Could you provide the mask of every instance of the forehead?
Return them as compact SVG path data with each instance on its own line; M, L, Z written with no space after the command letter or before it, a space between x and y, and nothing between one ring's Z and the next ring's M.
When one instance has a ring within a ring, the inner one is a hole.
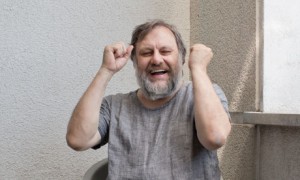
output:
M162 26L157 26L159 27L156 27L152 30L141 40L136 44L137 47L135 48L139 49L145 47L160 47L164 46L171 47L177 47L177 45L175 37L172 31L167 28Z

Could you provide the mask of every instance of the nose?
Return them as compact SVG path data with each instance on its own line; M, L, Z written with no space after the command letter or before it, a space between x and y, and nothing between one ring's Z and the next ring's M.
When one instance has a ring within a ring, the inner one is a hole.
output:
M151 62L153 65L159 65L163 62L163 58L159 51L155 51L153 54L153 56Z

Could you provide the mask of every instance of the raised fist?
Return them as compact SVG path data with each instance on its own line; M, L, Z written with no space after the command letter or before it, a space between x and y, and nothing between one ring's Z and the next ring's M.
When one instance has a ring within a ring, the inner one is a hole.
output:
M102 68L105 68L111 72L114 73L118 72L121 69L125 66L131 54L133 47L132 45L129 45L127 48L123 42L119 42L114 44L106 46L103 53L103 57Z
M191 71L195 69L196 67L196 69L200 68L202 70L206 71L206 69L213 56L213 53L211 49L202 44L194 44L190 49L189 63L189 67Z

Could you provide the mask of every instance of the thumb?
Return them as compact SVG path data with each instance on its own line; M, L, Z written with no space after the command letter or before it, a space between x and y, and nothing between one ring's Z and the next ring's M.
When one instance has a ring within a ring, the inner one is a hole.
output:
M126 50L126 53L124 57L127 59L129 58L134 47L132 46L134 45L129 45Z

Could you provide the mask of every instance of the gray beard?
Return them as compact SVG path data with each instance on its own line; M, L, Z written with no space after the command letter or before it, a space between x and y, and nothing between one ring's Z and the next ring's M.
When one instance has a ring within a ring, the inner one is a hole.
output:
M152 100L156 100L164 98L169 96L177 89L178 83L180 79L180 73L177 73L175 76L173 73L173 77L167 81L167 84L163 86L161 85L152 83L148 78L147 78L145 73L139 73L137 69L136 71L136 75L137 81L141 89L141 90L146 97Z

